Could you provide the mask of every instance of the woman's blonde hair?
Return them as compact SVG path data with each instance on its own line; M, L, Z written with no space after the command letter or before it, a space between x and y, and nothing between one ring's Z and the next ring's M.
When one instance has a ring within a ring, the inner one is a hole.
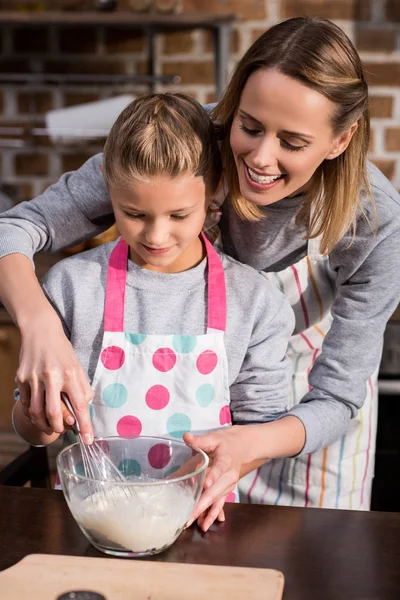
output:
M166 93L145 95L135 100L124 109L112 127L105 144L103 154L103 172L107 185L126 187L136 180L143 181L158 175L167 175L174 177L189 173L203 178L208 194L212 195L217 189L221 176L222 167L220 154L214 126L210 118L199 103L186 95Z
M242 92L251 73L266 69L273 69L300 82L322 94L334 104L336 109L330 121L334 135L347 131L355 121L358 126L346 150L335 159L323 161L310 182L309 189L300 208L297 219L306 226L307 238L321 237L321 251L328 254L348 230L352 229L354 235L358 210L365 213L361 204L361 188L369 195L375 212L373 200L367 176L366 160L370 131L368 89L360 59L352 43L343 31L330 21L319 18L300 17L287 20L274 26L257 39L238 64L222 99L212 112L212 116L219 124L221 128L225 175L235 210L242 219L258 220L264 216L260 209L241 197L236 167L229 140L232 121L238 109Z

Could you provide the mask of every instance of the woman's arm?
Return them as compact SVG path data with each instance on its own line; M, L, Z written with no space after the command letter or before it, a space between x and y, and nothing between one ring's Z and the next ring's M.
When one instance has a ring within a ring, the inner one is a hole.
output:
M37 424L46 431L62 432L60 392L65 391L70 398L80 424L82 433L92 436L92 430L87 403L92 394L87 378L64 332L58 317L42 292L29 259L39 250L52 251L74 244L106 229L113 221L112 209L100 169L101 155L97 155L88 161L78 171L66 174L43 194L34 200L23 203L0 215L0 270L0 299L21 331L21 348L18 378L22 404L31 410Z
M375 235L370 226L362 216L359 220L356 237L350 246L351 236L341 242L330 256L330 267L337 272L336 284L337 293L331 309L333 321L323 343L322 350L309 374L310 391L290 412L302 420L308 431L313 433L308 436L303 453L310 453L334 442L346 432L350 419L356 416L359 409L363 406L367 393L368 380L379 365L386 323L400 302L400 196L378 171L383 187L373 187L378 213L378 230Z
M211 464L204 483L205 489L187 526L199 518L198 525L206 532L220 514L227 496L234 487L240 478L264 464L268 459L291 456L298 454L304 446L306 438L305 428L300 420L293 416L287 416L275 421L259 424L234 426L203 435L195 436L191 434L184 434L184 441L190 445L201 447L209 456Z

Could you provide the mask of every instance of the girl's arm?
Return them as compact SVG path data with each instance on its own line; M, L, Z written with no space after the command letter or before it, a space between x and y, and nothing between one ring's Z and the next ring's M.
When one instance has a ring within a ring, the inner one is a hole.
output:
M55 251L102 232L113 222L112 209L100 169L101 155L97 155L85 163L78 171L64 175L59 181L35 200L23 203L0 215L0 258L0 294L0 299L22 332L18 381L23 405L29 407L38 426L47 431L62 432L60 391L67 393L75 410L83 433L91 439L92 431L87 404L92 394L87 378L80 365L69 342L65 337L60 321L40 289L30 260L36 251Z

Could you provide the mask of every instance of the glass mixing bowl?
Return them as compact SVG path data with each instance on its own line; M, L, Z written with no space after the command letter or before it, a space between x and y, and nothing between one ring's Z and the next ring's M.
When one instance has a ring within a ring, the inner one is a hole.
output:
M164 438L143 436L131 439L112 437L96 440L126 478L127 482L101 481L86 477L80 444L76 443L62 450L57 457L57 467L66 501L73 516L84 534L97 549L110 555L131 557L156 554L168 548L179 536L190 516L201 493L209 457L200 449L187 446L181 441Z

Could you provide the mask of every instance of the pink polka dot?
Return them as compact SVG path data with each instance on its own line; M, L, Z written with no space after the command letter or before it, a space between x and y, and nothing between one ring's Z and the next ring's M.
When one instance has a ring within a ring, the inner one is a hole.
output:
M171 455L169 446L166 444L160 443L155 445L149 450L148 455L148 459L149 463L153 468L157 469L161 469L165 467L169 463Z
M55 481L55 485L58 486L61 484L61 481L57 470L56 472Z
M215 368L218 362L218 357L212 350L206 350L200 354L197 359L196 364L198 370L201 374L206 375L212 372Z
M109 455L110 453L110 448L108 442L105 440L99 440L95 442L98 444L96 445L100 446L103 451L106 455Z
M170 398L170 394L167 388L161 385L153 385L147 392L145 397L146 403L148 407L154 410L160 410L164 408L169 402Z
M226 499L226 502L236 502L236 495L234 491L233 491L229 493Z
M120 437L129 438L129 439L134 438L139 436L142 430L142 424L140 420L136 417L131 415L126 415L119 420L117 424L117 432Z
M231 424L231 416L230 409L229 405L226 405L220 409L219 420L221 425Z
M123 349L117 346L109 346L102 351L101 356L101 361L106 368L110 370L116 370L120 368L124 364L125 358L125 354Z
M153 355L152 361L154 366L157 370L162 372L166 372L170 370L175 366L176 360L176 354L172 349L168 348L159 348Z

